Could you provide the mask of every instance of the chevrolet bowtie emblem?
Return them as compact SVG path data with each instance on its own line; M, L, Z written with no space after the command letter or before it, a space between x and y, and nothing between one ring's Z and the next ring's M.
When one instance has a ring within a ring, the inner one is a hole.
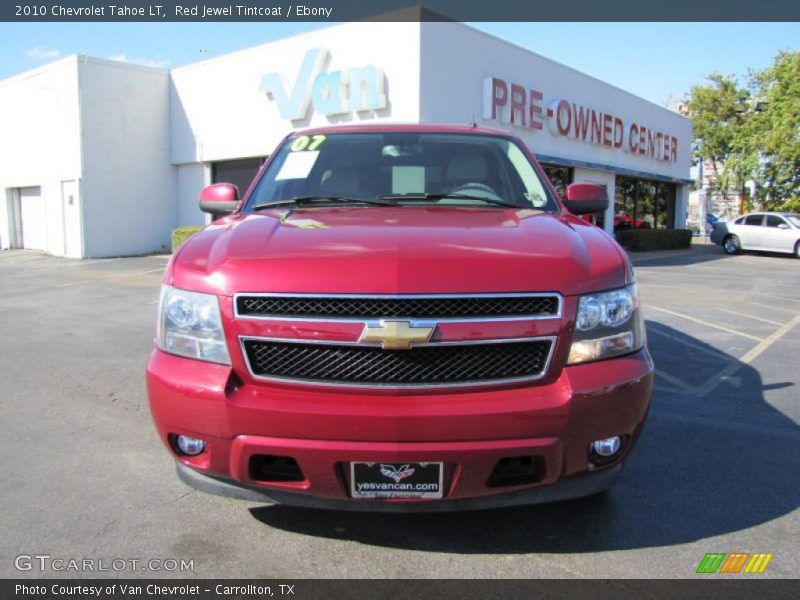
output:
M413 326L409 321L381 321L380 324L367 324L359 341L363 343L380 343L384 349L410 349L414 343L427 343L435 330L435 326Z

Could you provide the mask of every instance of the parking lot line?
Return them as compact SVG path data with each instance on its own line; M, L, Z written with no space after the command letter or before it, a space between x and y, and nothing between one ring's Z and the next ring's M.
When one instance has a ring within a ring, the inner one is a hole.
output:
M756 292L756 295L777 299L789 301L794 302L800 302L800 299L787 297L783 296L779 296L771 294Z
M798 324L800 324L800 315L797 315L790 321L778 329L742 356L737 363L728 366L696 389L696 393L701 396L704 396L711 392L717 385L730 377L741 367L749 364L761 354Z
M735 386L735 380L732 376L742 367L749 364L787 333L800 323L800 315L796 315L792 320L782 325L766 338L762 340L739 359L732 358L730 364L699 386L693 387L686 384L679 379L660 370L656 370L657 375L688 394L702 397L708 394L724 381L729 381ZM670 337L674 337L651 328L649 332ZM707 349L697 346L696 349L711 354ZM690 342L682 342L688 346L696 346ZM689 320L699 321L693 318Z
M157 268L144 271L122 272L110 272L106 273L102 272L98 273L98 279L88 280L82 280L58 284L52 287L59 288L63 288L86 284L93 283L99 283L108 282L116 278L126 278L150 274L164 271L164 268ZM113 261L117 259L109 259Z
M673 385L677 387L681 391L689 393L693 393L696 389L684 382L678 378L671 375L655 367L654 372L656 376L661 378Z
M800 441L800 436L795 428L789 429L783 428L779 429L769 426L764 426L748 422L741 422L734 420L721 420L715 417L707 417L694 414L685 414L657 406L651 408L651 415L657 415L662 419L667 419L696 426L711 427L718 429L758 435L767 438L777 438L795 442Z
M92 283L96 282L92 280L81 280L81 281L65 283L64 284L60 284L53 286L56 288L64 288L79 285L91 283Z
M694 395L684 390L662 385L657 380L654 384L654 390L664 394L681 395Z
M721 351L714 348L710 348L693 342L686 339L682 336L673 335L659 330L653 327L647 327L647 335L653 334L672 340L696 351L726 362L734 361L737 359L730 356Z
M739 316L760 321L774 325L781 326L785 323L764 318L723 308L716 308L718 310Z
M796 315L792 320L782 326L745 354L740 360L742 363L748 364L774 343L798 324L800 323L800 315Z
M678 277L682 279L688 277L700 278L706 281L709 279L713 278L725 280L725 276L720 274L716 274L712 272L708 273L695 273L678 270L663 270L658 272L657 276L660 278L667 275ZM654 277L656 276L652 272L648 272L647 275Z
M645 309L653 309L659 311L713 328L760 342L764 339L721 325L711 322L702 320L697 318L660 307L648 304Z
M779 307L759 302L752 300L747 300L748 303L753 304L771 309L771 310L775 310L792 314L797 314L797 310L793 310Z
M158 272L163 272L165 268L160 268L158 269L153 269L145 271L138 271L124 272L109 274L118 277L130 277Z
M121 260L120 256L115 258L102 259L98 259L92 260L93 259L83 260L77 261L67 262L61 265L61 267L67 266L68 267L81 267L110 262L117 261Z

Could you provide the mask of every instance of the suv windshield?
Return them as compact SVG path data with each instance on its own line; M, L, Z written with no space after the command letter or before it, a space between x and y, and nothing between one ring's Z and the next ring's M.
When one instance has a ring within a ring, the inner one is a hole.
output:
M365 202L406 205L426 203L492 207L507 205L546 211L558 211L558 206L536 170L520 147L512 139L479 134L391 132L303 135L291 138L279 149L248 200L245 212L272 204L296 200L307 203L311 200Z

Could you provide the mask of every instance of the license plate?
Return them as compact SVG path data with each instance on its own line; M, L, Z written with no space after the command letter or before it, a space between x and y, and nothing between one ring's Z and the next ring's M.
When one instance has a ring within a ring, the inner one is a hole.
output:
M414 463L380 463L352 462L351 467L351 493L353 498L404 498L439 499L443 498L442 489L443 462Z

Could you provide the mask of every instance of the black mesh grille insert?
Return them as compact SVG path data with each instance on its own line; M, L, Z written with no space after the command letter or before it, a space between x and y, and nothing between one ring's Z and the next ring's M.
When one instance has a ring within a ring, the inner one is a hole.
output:
M334 318L427 318L433 319L452 318L469 318L531 315L536 316L557 315L559 302L558 296L512 297L453 297L431 298L380 298L320 297L253 296L238 296L237 301L238 315Z
M535 377L541 375L545 367L551 344L549 340L492 344L427 346L403 350L384 350L378 347L366 347L343 345L325 345L255 340L244 340L244 347L254 375L311 381L348 384L400 386L405 385L427 385L481 382L514 378Z
M249 466L249 470L250 478L256 481L291 482L304 480L304 476L296 460L292 457L255 454L250 457Z
M517 457L507 457L499 460L492 472L487 483L487 487L501 487L521 485L536 483L542 480L545 474L545 462L542 456L519 456Z

